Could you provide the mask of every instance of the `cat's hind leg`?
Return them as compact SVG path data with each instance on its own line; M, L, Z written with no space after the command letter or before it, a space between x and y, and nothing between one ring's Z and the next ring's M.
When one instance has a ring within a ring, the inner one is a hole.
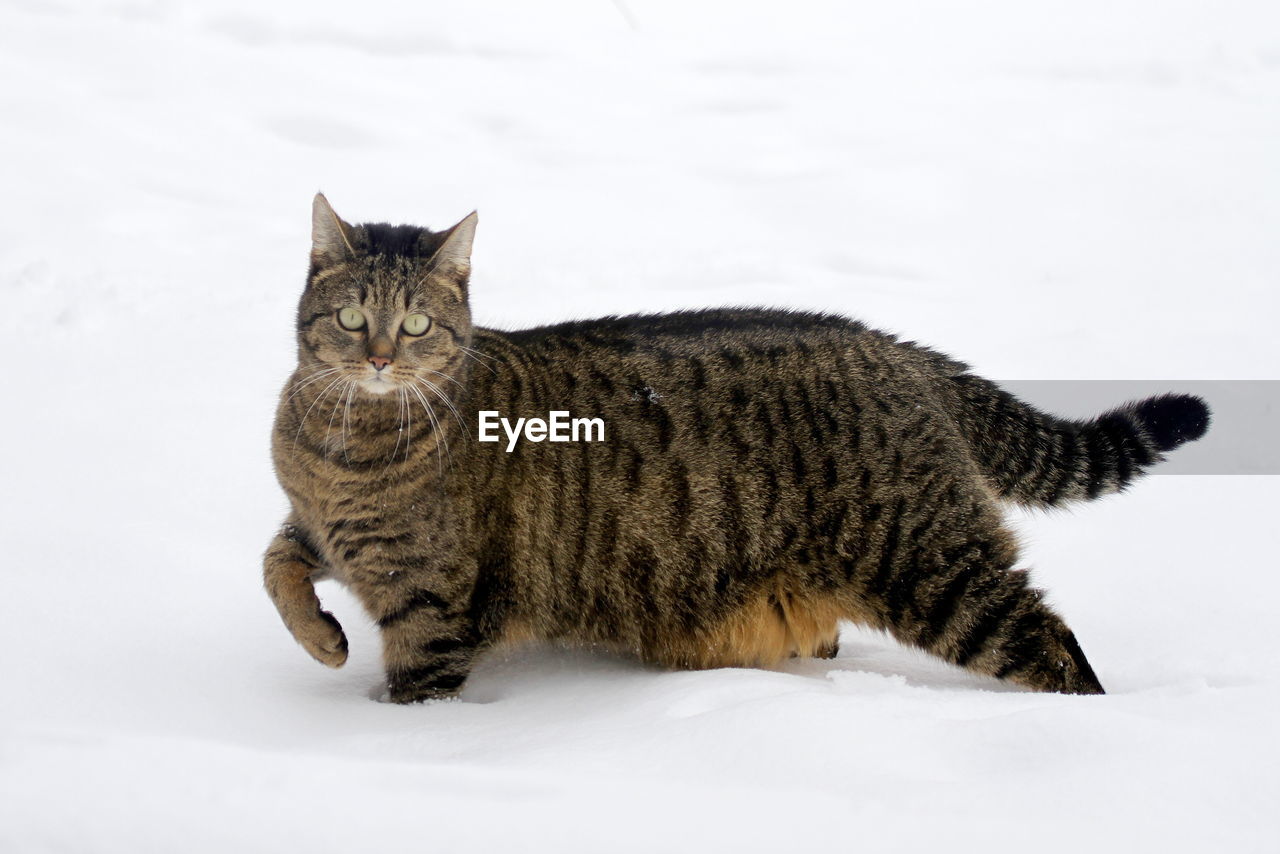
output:
M1005 572L981 580L952 575L949 585L935 587L923 621L909 628L906 636L952 663L1041 691L1077 694L1102 694L1103 688L1070 629L1061 618L1042 601L1042 592L1027 585L1025 572Z
M928 531L917 531L915 540L900 537L873 567L862 566L859 611L864 620L889 631L899 641L924 649L955 665L1042 691L1078 694L1100 694L1105 692L1070 629L1043 601L1042 592L1029 586L1026 572L1010 569L1017 555L1012 536L1000 527L987 532L932 541Z

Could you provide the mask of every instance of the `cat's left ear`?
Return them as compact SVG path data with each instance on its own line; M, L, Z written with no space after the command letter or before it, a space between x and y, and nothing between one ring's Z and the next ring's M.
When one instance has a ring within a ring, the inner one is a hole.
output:
M465 287L471 268L471 253L478 216L474 211L446 232L444 241L429 262L433 271L442 273L454 279L461 287Z

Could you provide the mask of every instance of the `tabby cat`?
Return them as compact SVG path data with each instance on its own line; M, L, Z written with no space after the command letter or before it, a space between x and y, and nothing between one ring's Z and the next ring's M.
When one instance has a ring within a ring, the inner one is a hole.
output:
M668 668L768 667L790 656L834 656L841 619L875 627L958 666L1044 692L1103 693L1072 632L1014 566L1018 548L1002 517L1002 501L1049 508L1121 490L1169 450L1206 432L1210 412L1198 397L1167 395L1129 404L1083 423L1036 411L946 356L834 315L779 310L729 309L606 318L509 332L473 326L467 300L475 213L445 232L382 224L349 225L315 197L310 271L297 316L298 366L282 394L274 429L274 462L293 509L265 556L265 586L293 637L316 659L336 668L347 658L347 639L335 618L321 608L312 583L329 576L349 585L380 629L389 698L400 703L458 694L479 654L501 642L534 639L612 649ZM478 442L477 412L493 410L513 422L559 410L605 421L604 442Z

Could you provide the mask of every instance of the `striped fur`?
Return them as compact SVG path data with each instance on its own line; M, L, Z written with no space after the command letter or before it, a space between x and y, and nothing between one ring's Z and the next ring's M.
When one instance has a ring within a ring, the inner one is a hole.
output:
M1165 395L1123 406L1087 422L1070 421L1041 413L990 382L966 373L952 377L950 406L963 424L974 426L967 434L976 460L1001 497L1029 506L1050 507L1121 491L1163 458L1162 453L1201 437L1208 428L1209 414L1203 400L1187 395Z
M294 511L265 557L266 586L291 631L313 656L334 667L346 658L345 637L315 597L311 581L328 574L351 586L381 630L390 696L399 703L455 695L479 653L516 637L605 647L671 667L768 666L790 655L834 655L837 621L860 621L963 667L1040 690L1095 694L1103 690L1069 629L1014 567L1017 547L1003 520L999 499L1051 506L1121 488L1171 448L1204 432L1208 410L1195 398L1167 397L1125 407L1083 425L1037 413L940 354L833 315L742 309L609 318L510 332L471 326L466 299L470 234L345 224L335 216L317 226L312 269L299 311L299 367L282 396L274 434L274 462ZM607 442L573 444L476 442L476 412L488 408L512 419L560 410L605 420ZM375 341L392 348L393 392L370 393L368 355ZM410 310L429 313L436 325L421 340L395 334L399 319ZM333 315L347 304L364 307L371 324L359 334L341 329Z

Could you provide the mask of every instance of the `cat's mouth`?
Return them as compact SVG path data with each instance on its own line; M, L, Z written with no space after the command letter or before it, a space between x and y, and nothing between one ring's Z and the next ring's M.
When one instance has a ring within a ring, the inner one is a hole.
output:
M389 376L379 372L360 381L360 387L366 391L378 395L387 394L400 386L401 384Z

